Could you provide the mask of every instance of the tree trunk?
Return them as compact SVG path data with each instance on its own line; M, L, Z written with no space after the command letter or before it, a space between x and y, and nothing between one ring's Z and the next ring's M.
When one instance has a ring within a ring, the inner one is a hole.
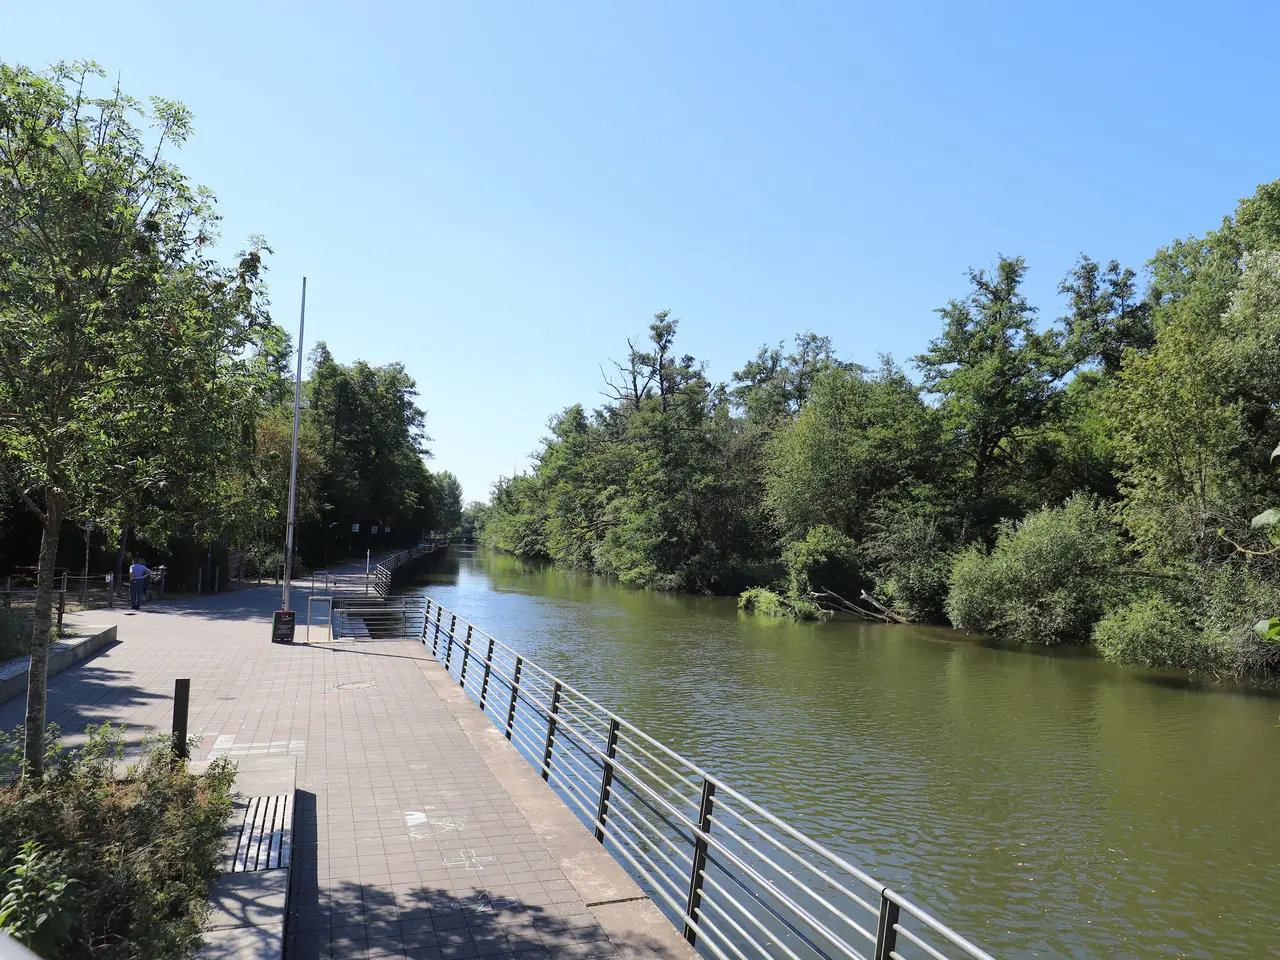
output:
M63 504L57 494L51 493L46 496L46 504L39 560L32 640L31 639L25 726L24 761L23 778L38 782L43 775L44 735L46 714L48 649L52 617L55 568L63 509Z

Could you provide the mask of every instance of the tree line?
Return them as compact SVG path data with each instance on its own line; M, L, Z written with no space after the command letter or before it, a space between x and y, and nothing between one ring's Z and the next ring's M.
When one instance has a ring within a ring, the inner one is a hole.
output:
M83 523L95 523L99 548L118 570L127 553L173 563L173 582L193 581L215 552L242 551L271 569L282 551L291 449L293 391L290 337L272 320L264 275L269 246L257 238L227 265L216 258L218 217L213 193L192 183L170 159L192 133L191 114L182 104L156 97L146 105L105 84L105 73L93 63L59 64L42 73L0 62L0 505L0 573L28 564L38 569L26 730L25 769L39 776L44 720L46 648L57 567L79 570L84 554ZM392 530L371 544L379 548L415 543L425 529L449 529L461 522L461 493L456 477L427 470L424 423L413 380L401 365L340 364L321 343L312 352L300 438L298 537L300 559L315 566L354 547L363 555L373 523Z
M573 406L553 418L530 472L496 482L489 504L471 510L484 540L499 548L665 590L740 594L744 609L810 618L837 610L876 620L944 622L1013 642L1092 644L1113 661L1259 676L1280 673L1278 543L1278 475L1269 462L1280 426L1280 181L1259 187L1218 229L1161 247L1148 264L1145 285L1131 268L1082 256L1060 285L1064 314L1046 323L1023 293L1026 264L1015 256L968 274L968 289L939 309L940 332L906 368L887 357L872 369L839 358L829 338L805 332L788 347L764 347L724 384L710 381L701 362L676 347L677 321L664 311L612 367L602 407Z

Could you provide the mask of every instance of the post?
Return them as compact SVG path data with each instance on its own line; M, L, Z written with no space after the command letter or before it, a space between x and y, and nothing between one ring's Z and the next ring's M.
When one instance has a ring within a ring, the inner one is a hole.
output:
M212 593L216 594L219 590L220 572L220 568L213 568L213 584Z
M433 638L433 655L438 656L438 641L440 632L442 608L437 603L435 630Z
M295 395L290 478L285 549L282 598L281 610L290 610L290 581L292 570L292 560L295 520L295 507L298 460L298 442L300 425L301 391L305 317L306 278L303 277L295 388Z
M605 824L614 770L613 761L616 755L619 731L619 720L611 715L609 725L606 749L606 757L603 768L601 785L596 815L595 838L603 844L605 833Z
M365 589L365 594L367 597L369 590L369 580L371 556L371 550L367 548L366 555L366 566Z
M83 572L84 579L81 599L82 603L87 604L88 598L88 585L90 554L90 540L93 522L86 520L84 525L85 533L85 558Z
M472 632L472 626L468 625L464 646L464 651L462 664L460 674L460 687L465 690L466 675L469 658ZM451 622L451 633L453 626Z
M190 758L187 743L189 696L190 690L190 679L175 679L172 726L172 739L175 758L185 760Z
M492 636L489 641L485 662L479 703L479 707L482 713L484 712L487 695L487 689L489 682L492 666L492 660L495 642Z
M686 911L686 918L683 928L683 935L690 945L696 944L697 930L695 925L697 921L707 857L707 842L704 837L695 835L695 841ZM714 781L704 778L698 816L698 826L701 833L705 835L710 831L715 788Z
M561 694L561 685L559 680L554 681L552 703L548 723L547 733L541 772L542 780L549 781L550 769Z
M900 909L898 904L890 899L887 888L882 892L875 947L873 955L874 960L888 960L896 949L897 930L895 928L899 921Z
M198 596L202 594L202 585L203 569L198 567L197 586L197 594Z
M426 602L424 617L424 624L422 634L422 638L424 643L430 626L431 608L432 602L429 597Z
M451 663L451 651L453 640L453 630L451 626L446 636L446 653L445 660L446 672L449 671ZM437 635L440 627L439 619L437 619Z
M60 633L63 626L63 621L65 609L66 592L65 581L65 574L63 588L59 593L57 615L57 627Z
M512 737L517 706L520 680L523 660L521 656L517 655L512 679L510 700L505 731L506 739L510 741Z
M165 583L167 572L167 566L162 566L160 569L159 594L159 599L163 602L165 594Z

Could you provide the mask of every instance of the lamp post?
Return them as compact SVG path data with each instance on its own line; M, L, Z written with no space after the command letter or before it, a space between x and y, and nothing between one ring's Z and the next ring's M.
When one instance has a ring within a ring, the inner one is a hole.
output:
M296 378L290 478L281 609L273 615L272 642L292 642L294 637L295 613L290 607L290 587L295 519L295 508L298 456L298 441L301 405L301 386L305 317L306 279L304 276L302 288Z

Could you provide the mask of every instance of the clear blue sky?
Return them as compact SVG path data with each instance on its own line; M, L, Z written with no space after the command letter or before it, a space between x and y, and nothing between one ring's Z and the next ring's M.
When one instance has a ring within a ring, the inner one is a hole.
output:
M436 456L432 467L457 473L469 498L485 498L491 480L526 464L550 414L574 402L598 403L599 366L664 307L682 318L682 348L706 360L713 378L725 378L760 346L809 329L832 336L842 356L871 363L883 351L905 360L922 349L938 325L932 310L965 290L964 271L1008 253L1028 258L1030 296L1050 318L1062 310L1055 286L1081 251L1138 266L1169 239L1211 228L1260 182L1280 177L1278 8L1274 3L943 3L553 2L167 3L62 1L5 5L1 57L33 66L85 56L100 61L134 95L180 98L196 113L196 135L178 162L219 195L226 247L259 232L272 243L271 280L276 319L296 331L299 278L309 276L308 344L324 338L340 360L403 361L418 381Z

